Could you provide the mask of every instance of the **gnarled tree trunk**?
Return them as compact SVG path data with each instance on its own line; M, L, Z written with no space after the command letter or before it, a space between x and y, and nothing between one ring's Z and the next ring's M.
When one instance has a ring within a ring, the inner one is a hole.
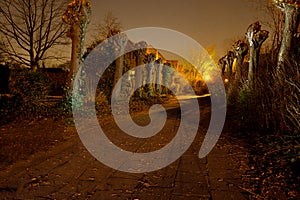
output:
M284 12L285 20L284 24L284 28L282 36L282 40L280 50L278 55L277 72L281 70L288 70L286 69L282 69L284 66L284 64L288 64L290 60L291 56L290 57L292 50L293 52L293 41L295 38L295 34L297 33L298 23L299 7L300 1L294 3L290 3L282 1L276 1L275 5L279 8Z
M249 69L248 74L249 87L253 90L255 90L256 78L258 75L258 70L259 58L261 47L263 43L268 37L268 31L264 30L261 30L261 26L260 26L259 22L255 22L248 27L247 32L247 38L249 43L250 49Z
M235 77L236 81L243 82L244 76L243 78L244 66L244 62L245 56L246 56L248 52L248 48L247 44L240 40L234 44L234 48L233 46L236 56L237 59L236 64L236 72Z

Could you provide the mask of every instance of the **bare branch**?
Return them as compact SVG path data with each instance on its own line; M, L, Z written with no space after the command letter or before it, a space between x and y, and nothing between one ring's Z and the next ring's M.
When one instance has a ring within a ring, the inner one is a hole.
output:
M287 6L288 5L297 7L298 9L300 6L300 1L298 0L273 0L273 3L280 9L284 9L286 5Z
M110 37L121 32L122 26L121 28L121 24L118 18L113 15L112 12L108 12L105 16L103 23L100 24L98 30L98 37L101 37L98 39L102 40Z
M49 49L58 45L67 44L63 40L65 36L66 28L67 28L61 19L66 3L65 1L55 0L0 0L0 34L2 35L4 47L0 49L0 53L5 54L9 57L17 62L27 65L33 68L38 67L38 63L42 60L53 56L45 56Z

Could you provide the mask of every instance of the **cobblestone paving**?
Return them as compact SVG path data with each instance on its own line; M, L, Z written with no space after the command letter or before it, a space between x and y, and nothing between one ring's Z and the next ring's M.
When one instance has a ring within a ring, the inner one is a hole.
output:
M209 119L209 107L204 107L201 111L201 122L199 127L198 134L194 142L185 154L179 159L167 167L151 173L134 174L122 172L112 169L102 164L89 154L77 136L51 149L51 151L35 154L25 161L20 161L0 172L0 199L87 199L104 200L108 199L157 200L188 200L209 199L218 200L235 199L240 200L245 198L238 186L241 184L241 175L229 155L222 148L222 144L215 147L213 151L205 158L199 159L197 155L206 132L207 125L206 124ZM112 121L106 121L104 124L104 130L108 137L116 144L124 149L139 152L145 152L157 149L166 144L174 137L173 133L180 122L179 118L177 105L171 103L167 106L168 110L169 118L163 131L159 134L151 139L143 140L127 136L118 132L120 131ZM136 121L141 124L147 124L147 115L141 114L134 117Z

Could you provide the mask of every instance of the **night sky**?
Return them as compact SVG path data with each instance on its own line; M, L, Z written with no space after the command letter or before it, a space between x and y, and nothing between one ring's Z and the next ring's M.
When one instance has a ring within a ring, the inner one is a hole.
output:
M205 47L212 47L216 49L216 56L222 56L229 48L233 41L244 36L247 28L250 24L257 20L266 21L267 17L249 0L212 0L208 1L200 0L164 0L158 1L126 0L90 0L92 4L92 14L90 26L101 23L106 13L111 11L115 17L119 18L122 24L123 30L149 26L169 28L183 33L193 38Z

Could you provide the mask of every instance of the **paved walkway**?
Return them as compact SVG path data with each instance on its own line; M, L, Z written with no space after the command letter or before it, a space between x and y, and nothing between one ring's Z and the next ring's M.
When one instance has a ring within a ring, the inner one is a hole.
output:
M218 199L222 200L233 199L245 199L239 187L241 184L241 175L232 159L222 147L222 137L220 142L206 158L199 159L197 155L205 135L209 118L209 107L202 107L201 112L201 121L198 134L194 142L185 154L175 162L167 167L155 172L138 174L132 174L114 170L102 164L89 154L77 136L60 145L55 147L50 151L34 155L25 161L21 161L0 172L0 199L97 199L101 200L118 199L122 200L126 199L139 200L177 200L186 199L190 200L207 199ZM141 151L157 149L169 142L174 135L170 134L160 134L152 139L139 141L139 139L123 138L127 136L120 136L119 131L114 123L110 121L106 121L101 125L104 125L105 132L112 141L127 150L132 150ZM179 124L178 116L179 111L174 104L170 103L168 113L171 117L167 122L164 132L171 133ZM141 114L135 117L137 123L146 124L148 119L146 115Z

